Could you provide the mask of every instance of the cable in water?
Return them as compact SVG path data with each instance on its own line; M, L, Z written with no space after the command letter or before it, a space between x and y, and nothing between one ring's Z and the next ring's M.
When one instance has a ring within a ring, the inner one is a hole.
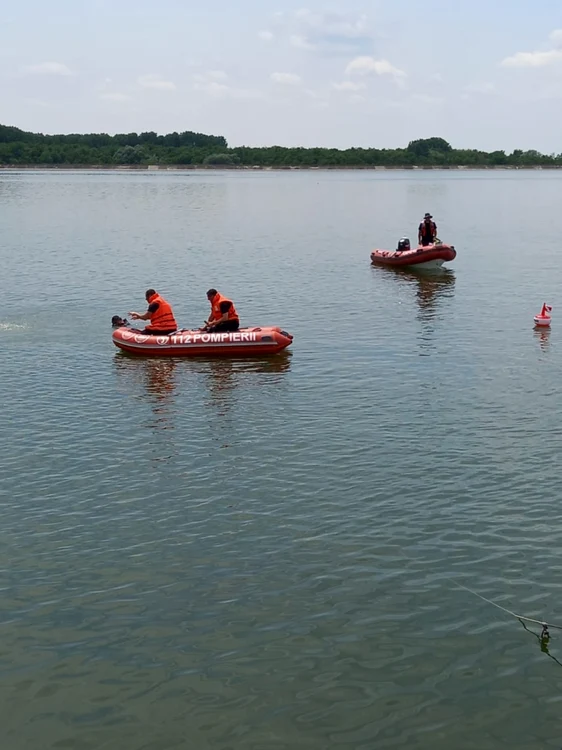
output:
M552 624L550 625L545 621L535 619L517 614L512 611L481 595L467 587L450 578L446 578L458 587L467 591L475 596L519 620L521 623L528 622L541 626L542 630L540 638L546 641L550 639L549 627L562 630L562 626Z

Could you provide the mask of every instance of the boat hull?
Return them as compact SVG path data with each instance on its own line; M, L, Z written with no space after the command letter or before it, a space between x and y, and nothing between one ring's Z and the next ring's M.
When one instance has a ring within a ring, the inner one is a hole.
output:
M445 262L449 262L455 259L457 254L453 245L438 244L437 245L419 246L403 252L391 251L380 249L375 249L371 254L371 260L372 264L399 267L415 266L427 268L440 268Z
M121 350L134 355L158 357L194 357L198 356L235 358L260 356L275 354L287 348L293 342L293 336L278 327L262 327L242 328L235 332L211 333L199 330L179 330L169 335L149 335L132 328L124 327L114 330L112 337L113 343Z

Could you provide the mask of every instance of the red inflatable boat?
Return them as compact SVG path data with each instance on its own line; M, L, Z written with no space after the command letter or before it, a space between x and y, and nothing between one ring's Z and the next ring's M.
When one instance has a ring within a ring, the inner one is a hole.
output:
M413 247L409 249L392 251L379 249L375 249L371 254L371 260L372 264L392 266L422 266L428 268L441 266L446 262L454 260L457 254L454 246L445 244L433 244L433 245Z
M235 332L223 333L206 332L199 330L179 330L169 335L149 335L128 327L121 327L114 331L112 337L114 344L120 349L129 353L145 356L170 357L215 356L233 357L256 356L275 354L288 347L293 342L293 336L278 327L264 327L242 328Z

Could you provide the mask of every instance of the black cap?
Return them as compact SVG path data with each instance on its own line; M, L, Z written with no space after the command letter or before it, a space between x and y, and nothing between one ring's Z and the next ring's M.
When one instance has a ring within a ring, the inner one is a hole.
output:
M424 218L433 218L431 214L426 212L424 216Z

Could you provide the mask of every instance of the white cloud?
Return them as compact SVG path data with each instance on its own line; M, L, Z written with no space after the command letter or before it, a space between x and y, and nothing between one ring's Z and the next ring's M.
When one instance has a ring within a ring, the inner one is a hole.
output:
M232 99L245 100L261 98L262 94L259 91L235 87L224 83L228 78L227 74L221 70L210 70L200 74L196 74L192 75L194 83L193 87L195 91L200 91L215 99Z
M302 81L299 75L288 73L276 72L272 73L270 77L272 81L284 85L289 85L293 86L300 85Z
M243 89L234 87L212 80L201 80L194 84L194 90L202 92L215 99L232 99L243 100L258 99L262 97L261 92L255 90Z
M411 97L415 101L426 104L435 104L435 105L443 103L443 98L429 95L425 94L416 94Z
M512 56L506 58L500 63L504 67L508 67L523 68L528 67L532 68L548 66L562 60L562 50L557 49L556 50L529 52L519 52Z
M311 29L319 30L323 33L328 33L350 38L356 38L366 33L367 29L367 16L363 14L357 18L353 18L349 15L335 12L317 13L311 11L307 9L302 9L295 12L295 18L303 24Z
M465 87L465 91L469 93L474 93L487 94L495 92L495 85L491 82L483 82L481 83L471 83Z
M298 49L309 50L314 50L315 46L308 41L304 36L298 35L290 35L289 41L290 45Z
M406 75L404 72L396 68L386 59L377 60L369 56L360 56L351 61L347 66L345 72L349 74L352 73L366 74L375 73L378 75L396 75L402 77Z
M193 80L198 82L213 81L223 81L227 80L228 76L224 71L220 70L211 70L201 74L193 74Z
M153 89L165 91L175 90L176 86L173 82L161 79L157 74L148 74L138 77L138 83L142 88L149 89Z
M267 30L262 30L258 32L258 37L263 40L265 41L269 41L273 40L274 36L272 32Z
M305 8L292 12L274 14L273 21L280 36L286 35L290 45L298 49L315 52L326 55L358 54L371 51L374 37L369 28L367 16L336 12L315 12Z
M549 39L553 48L545 50L538 50L530 52L519 52L505 58L501 61L500 65L504 67L519 68L536 68L545 67L556 63L562 61L562 29L556 29L550 33Z
M204 92L212 96L218 97L222 97L228 93L230 87L224 84L219 83L215 81L203 81L201 82L197 82L193 85L195 90Z
M302 89L303 94L311 100L311 106L315 108L321 107L322 108L329 106L327 95L325 92L320 91L316 91L312 89Z
M305 89L304 92L306 95L315 100L320 101L320 100L325 101L326 99L325 95L316 91L312 89Z
M114 93L105 93L100 95L100 99L117 102L123 102L130 101L131 97L128 95L116 92Z
M44 62L38 64L26 66L25 71L30 74L43 75L48 75L71 76L75 74L64 64L56 62Z
M361 82L345 81L332 84L332 86L335 90L342 91L356 92L362 90L366 89L366 84Z
M345 72L349 75L353 74L366 75L375 74L379 76L388 76L392 77L397 85L403 87L405 78L407 77L405 72L395 67L387 59L381 59L377 60L369 56L360 56L351 61L347 66Z

